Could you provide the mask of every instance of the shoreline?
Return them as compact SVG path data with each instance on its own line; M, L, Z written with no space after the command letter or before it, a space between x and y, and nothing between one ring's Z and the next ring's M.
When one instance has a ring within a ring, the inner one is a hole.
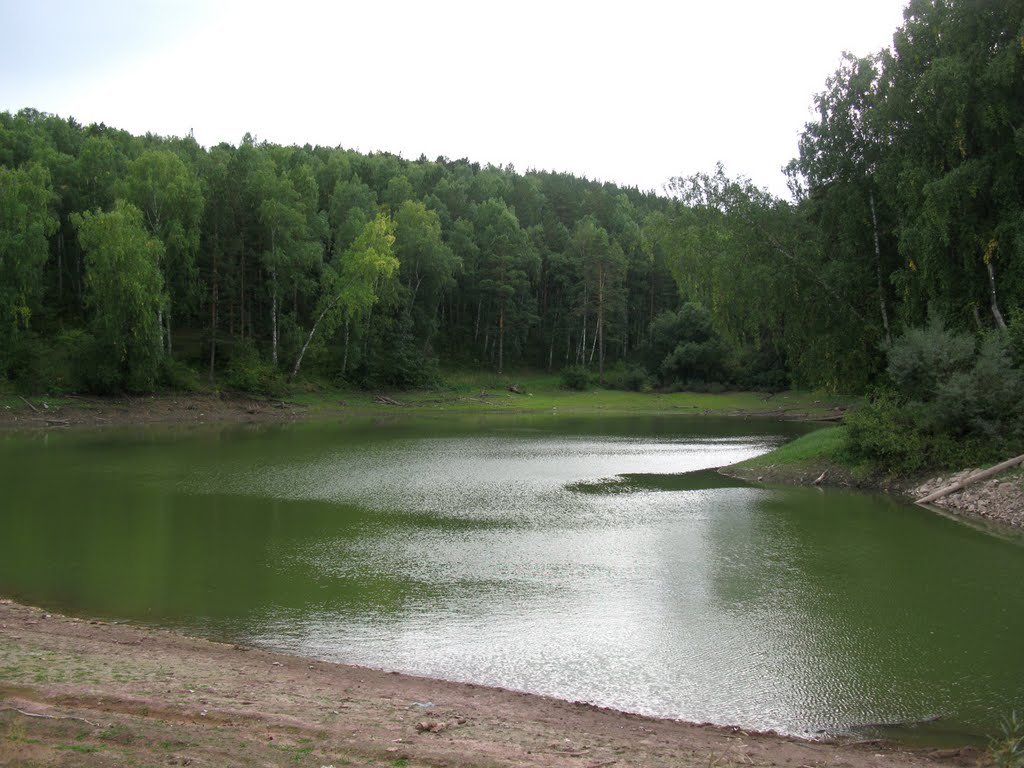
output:
M139 763L183 765L381 765L417 768L424 766L590 766L641 766L775 765L791 767L842 764L852 768L975 764L982 753L977 749L907 749L877 741L817 742L730 727L659 719L544 696L331 663L190 637L168 630L68 617L0 598L0 765L72 765L109 766ZM82 762L67 761L74 753Z
M921 475L915 478L892 480L878 477L865 479L853 476L849 470L826 457L788 463L768 463L772 452L756 459L756 463L742 462L718 470L721 474L756 484L769 484L847 488L878 492L899 497L910 503L977 472L980 468ZM982 529L989 534L1014 538L1024 537L1024 471L1017 469L981 481L923 506L930 511Z
M35 430L161 424L269 424L383 414L510 413L563 413L625 415L705 415L806 422L827 422L840 418L847 405L809 399L813 396L790 393L774 398L774 408L758 393L730 393L716 396L698 393L637 393L612 390L577 392L545 389L534 393L514 393L502 388L473 391L427 390L385 394L361 392L325 392L282 398L224 391L216 393L191 392L112 397L69 395L51 397L8 396L0 409L0 430Z
M871 739L849 742L819 742L732 727L658 719L530 694L325 662L193 638L163 629L62 616L0 598L0 764L65 765L68 753L79 753L92 766L122 765L129 754L141 762L199 765L280 765L496 766L663 766L756 765L811 766L840 763L855 768L879 765L975 764L982 753L977 748L913 750ZM272 424L404 411L387 406L362 410L341 402L337 407L231 397L163 396L77 403L0 417L0 428L83 428L153 424L180 425L231 423ZM819 468L800 466L781 482L811 484ZM755 482L780 482L762 469L737 474ZM404 412L433 412L416 405ZM907 488L880 489L906 495ZM242 744L236 755L227 744Z

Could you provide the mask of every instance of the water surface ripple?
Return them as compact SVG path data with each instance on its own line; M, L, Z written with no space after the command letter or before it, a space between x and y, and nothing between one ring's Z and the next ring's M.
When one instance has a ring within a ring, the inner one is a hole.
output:
M796 733L943 717L931 730L958 737L990 731L1001 715L1024 707L1024 548L887 497L831 490L754 488L702 471L764 452L795 431L778 424L685 418L583 419L522 416L457 419L354 420L343 425L296 425L282 428L82 432L47 436L7 435L0 442L0 479L3 483L0 591L30 602L79 613L122 617L321 658L530 691L648 714Z

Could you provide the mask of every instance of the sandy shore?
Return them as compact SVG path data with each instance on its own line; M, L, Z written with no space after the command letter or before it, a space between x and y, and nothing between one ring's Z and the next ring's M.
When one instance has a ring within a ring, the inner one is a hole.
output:
M544 697L314 661L181 636L169 631L64 617L2 599L0 603L0 766L125 766L129 765L276 766L529 766L596 768L607 766L789 766L793 767L975 765L981 755L975 750L903 751L877 743L823 744L727 728L653 719Z

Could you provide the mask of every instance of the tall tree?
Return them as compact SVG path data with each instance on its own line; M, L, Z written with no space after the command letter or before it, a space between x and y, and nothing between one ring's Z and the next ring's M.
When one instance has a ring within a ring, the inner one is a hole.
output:
M41 293L43 285L43 274L49 251L47 238L57 230L57 220L49 210L55 198L51 189L49 175L46 169L34 163L18 169L0 168L0 281L0 376L8 373L13 351L19 338L26 330Z
M161 355L158 310L166 299L159 265L163 256L164 246L146 231L143 214L131 204L119 200L111 212L96 211L73 215L72 219L86 256L86 298L90 316L89 326L97 343L93 361L93 385L105 391L127 390L140 391L150 388L156 379Z
M291 376L292 380L298 375L303 358L318 330L325 336L341 324L345 327L344 356L341 368L343 374L347 365L349 324L369 311L378 299L377 291L381 282L395 274L399 264L392 252L396 237L394 222L385 214L381 213L364 227L363 231L352 245L326 265L322 273L322 287L316 317L294 364Z
M619 244L610 242L607 231L598 225L592 216L578 222L573 234L572 246L581 263L584 279L580 298L580 313L585 327L590 316L594 316L594 331L589 356L584 344L583 354L585 363L590 364L597 353L600 382L604 384L604 372L607 317L616 315L615 310L622 307L625 269L625 257ZM587 339L585 329L582 338Z
M172 336L171 313L179 311L185 314L195 303L197 284L196 259L200 242L200 223L204 206L204 199L201 186L195 174L175 153L165 149L149 149L129 164L127 176L117 185L117 193L141 210L146 229L164 245L160 269L168 291L167 300L161 308L160 320L163 325L167 352L172 353Z
M514 214L502 200L491 198L477 207L475 218L481 257L481 291L490 301L490 311L497 335L495 357L497 374L502 374L504 369L506 338L510 330L515 334L521 334L536 318L535 307L531 306L529 290L531 277L539 266L537 256Z
M262 231L263 250L259 256L266 272L270 300L271 352L272 365L277 366L279 355L282 294L305 274L315 269L322 263L323 231L318 231L326 222L317 215L316 206L318 199L311 171L305 165L290 169L286 165L287 158L280 156L273 158L265 148L261 164L254 178L259 205L258 218Z
M863 271L865 275L873 273L882 339L892 341L889 307L888 277L891 271L888 258L883 260L882 243L886 238L880 227L879 207L884 201L880 198L877 174L889 144L880 88L880 56L857 58L847 53L840 68L827 81L826 90L814 97L819 119L806 126L799 143L800 157L788 166L790 174L802 173L808 185L807 210L820 226L825 239L825 248L842 252L833 254L852 263L873 263L873 269Z
M454 286L454 275L460 264L459 259L442 239L441 225L438 215L420 202L408 201L401 205L395 218L397 254L401 265L401 279L408 293L414 324L423 342L429 343L437 329L437 314L444 292Z

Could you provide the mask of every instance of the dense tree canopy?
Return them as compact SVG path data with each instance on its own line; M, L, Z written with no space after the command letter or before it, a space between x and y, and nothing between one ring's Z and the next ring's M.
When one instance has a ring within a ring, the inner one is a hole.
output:
M552 172L527 172L445 158L408 160L389 154L242 140L205 149L190 138L134 136L101 124L88 126L29 109L0 117L0 376L29 385L145 388L176 367L204 369L214 385L249 387L300 375L364 385L425 383L439 364L486 368L586 366L602 377L613 366L644 366L652 384L667 386L711 380L734 386L814 386L859 392L886 374L885 349L906 328L937 318L954 331L1001 331L1019 324L1024 298L1024 8L1020 3L970 3L965 0L912 0L890 49L859 57L849 54L815 99L816 118L806 126L788 171L794 198L787 202L721 170L672 180L663 196ZM52 352L77 333L82 347L109 343L115 326L139 338L117 376L49 375ZM116 256L132 267L124 275L133 320L115 318L108 262Z

